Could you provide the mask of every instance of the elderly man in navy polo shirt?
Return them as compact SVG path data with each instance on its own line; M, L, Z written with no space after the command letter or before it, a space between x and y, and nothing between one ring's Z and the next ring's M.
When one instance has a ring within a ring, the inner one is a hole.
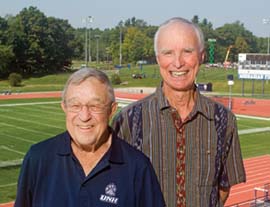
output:
M150 162L146 156L117 137L108 124L110 119L117 108L114 95L113 89L107 77L103 72L92 69L84 68L74 73L67 82L63 92L62 108L66 115L66 125L67 131L52 138L33 145L25 156L18 182L18 189L15 207L29 207L33 206L46 207L79 207L83 206L88 207L145 207L157 207L165 206L161 190L154 171Z

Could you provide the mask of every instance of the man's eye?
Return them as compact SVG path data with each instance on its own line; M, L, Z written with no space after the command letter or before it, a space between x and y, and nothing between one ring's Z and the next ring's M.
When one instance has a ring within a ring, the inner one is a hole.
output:
M193 49L185 49L184 52L187 53L192 53L193 51Z
M80 109L81 105L79 104L74 104L70 106L72 107L70 108L75 109Z
M97 111L102 111L103 109L103 107L98 105L93 105L88 107L92 110L91 111L97 112L95 111L99 112Z
M171 51L167 51L163 53L165 56L171 56L173 53Z

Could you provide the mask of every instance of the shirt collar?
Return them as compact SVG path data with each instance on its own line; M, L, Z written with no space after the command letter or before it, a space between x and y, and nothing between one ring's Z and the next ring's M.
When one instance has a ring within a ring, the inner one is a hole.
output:
M71 154L72 150L71 149L71 139L70 135L67 130L66 132L63 133L58 136L60 136L57 141L58 143L57 147L58 145L57 153L60 155L67 155Z
M111 129L112 133L112 142L110 147L108 151L105 153L104 158L105 159L109 160L110 162L117 163L122 163L124 162L122 148L117 144L120 144L116 134ZM58 140L58 147L59 145L58 151L57 151L59 155L68 155L72 154L71 145L71 137L67 130L65 133L61 134Z
M110 147L108 151L105 155L110 162L117 163L123 163L124 161L122 149L120 141L116 134L113 130L111 130L112 132L112 142Z
M191 118L195 116L199 113L206 117L209 120L214 119L214 115L211 112L210 108L209 107L213 106L210 103L209 99L205 97L205 96L201 94L197 87L195 87L196 99L195 104L193 108L192 112L191 112L189 117Z
M197 87L195 85L195 92L197 97L195 103L194 107L192 111L189 116L191 118L195 116L199 113L206 117L208 119L214 119L214 117L212 113L211 115L209 108L212 105L209 105L209 99L202 95L199 91ZM162 89L163 81L161 81L159 86L157 88L155 93L157 97L158 101L158 105L160 110L163 110L171 107L168 100L167 99L164 94Z
M159 109L161 110L165 109L170 108L170 105L167 99L164 94L162 89L163 83L162 81L161 81L159 86L157 88L155 93L157 97Z

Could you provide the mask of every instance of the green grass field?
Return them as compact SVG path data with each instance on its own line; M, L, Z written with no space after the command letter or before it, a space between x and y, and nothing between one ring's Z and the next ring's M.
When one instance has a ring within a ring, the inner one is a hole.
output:
M158 65L144 65L142 70L137 66L132 66L131 69L125 68L118 70L103 70L110 76L114 73L118 72L122 82L125 84L123 85L114 85L114 87L156 87L160 81L160 78ZM18 87L10 87L7 80L0 80L0 91L10 90L15 93L18 92L48 91L57 91L62 90L64 84L71 72L66 72L66 73L46 75L39 77L34 77L28 78L23 80L22 86ZM237 71L236 69L212 68L206 68L202 65L197 79L197 83L207 83L211 82L213 87L212 88L214 92L220 93L223 95L228 95L229 89L227 82L227 75L231 74L234 75L234 84L232 87L232 95L237 96L242 96L242 80L238 79ZM263 93L262 81L258 80L244 80L244 96L252 96L256 97L261 98ZM270 90L269 81L264 81L264 98L270 98ZM146 78L138 79L133 79L131 74L144 74Z
M14 200L16 195L16 184L20 166L10 166L11 161L19 162L23 157L31 145L37 142L53 136L65 130L65 118L60 106L60 99L51 98L49 99L30 99L8 100L0 100L0 167L0 193L0 203L8 202ZM245 158L267 154L270 154L270 133L269 130L265 132L240 135L243 156ZM248 129L268 127L270 123L269 119L267 120L261 120L238 117L238 126L240 131ZM2 167L6 165L9 165L8 167Z

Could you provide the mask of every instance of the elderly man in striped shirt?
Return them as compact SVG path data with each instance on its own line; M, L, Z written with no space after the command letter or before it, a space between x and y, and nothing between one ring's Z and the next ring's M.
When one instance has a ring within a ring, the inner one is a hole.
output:
M195 84L195 80L205 56L204 47L204 37L199 27L186 19L177 17L168 20L160 26L155 35L154 44L157 61L159 65L162 81L153 94L126 107L115 117L112 125L120 137L125 137L129 143L141 150L150 158L160 182L167 206L172 207L192 207L223 206L229 194L231 186L245 181L246 177L243 165L235 115L228 109L201 94Z

